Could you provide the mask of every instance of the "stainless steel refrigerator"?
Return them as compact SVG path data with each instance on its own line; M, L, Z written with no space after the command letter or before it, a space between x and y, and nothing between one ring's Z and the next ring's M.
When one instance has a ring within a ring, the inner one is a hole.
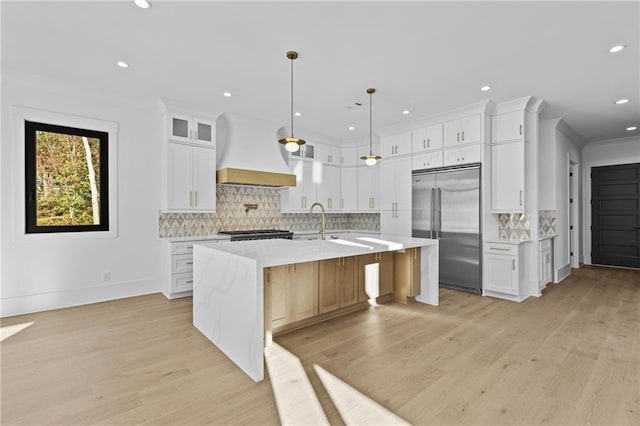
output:
M454 167L434 170L414 171L412 175L412 236L417 237L439 239L439 262L440 286L478 294L482 293L481 248L481 230L480 165Z

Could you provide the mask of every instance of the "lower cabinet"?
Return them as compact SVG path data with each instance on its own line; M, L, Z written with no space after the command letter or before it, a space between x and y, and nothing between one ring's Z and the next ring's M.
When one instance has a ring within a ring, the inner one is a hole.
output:
M547 284L553 280L553 248L552 239L548 239L540 241L539 246L539 290L542 290Z
M354 304L358 302L358 257L355 256L323 260L319 261L318 270L318 313L321 314Z
M498 243L485 243L484 248L484 275L483 284L485 292L492 296L500 297L502 295L511 300L520 300L521 296L521 285L524 281L521 272L522 244Z
M401 252L394 252L394 267L393 278L394 284L392 298L394 301L406 304L413 301L416 295L420 294L421 270L421 252L420 248L411 248Z
M360 302L391 294L393 290L394 253L390 252L382 252L358 256L358 301Z
M283 326L292 322L308 318L318 314L318 262L305 262L266 268L265 272L265 291L271 291L271 327Z

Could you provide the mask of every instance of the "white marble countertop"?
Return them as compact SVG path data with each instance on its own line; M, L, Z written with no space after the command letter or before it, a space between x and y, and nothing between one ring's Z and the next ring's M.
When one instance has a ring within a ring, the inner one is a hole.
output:
M209 241L214 240L219 241L230 240L230 235L223 235L215 234L213 235L197 236L177 237L161 238L171 243L176 242L199 241Z
M254 260L263 267L282 265L311 261L351 256L388 251L395 251L409 248L436 245L438 241L429 239L405 237L390 235L374 235L366 233L350 233L335 240L328 238L324 240L286 240L280 239L245 241L229 243L224 242L212 243L196 243L196 245L225 252Z

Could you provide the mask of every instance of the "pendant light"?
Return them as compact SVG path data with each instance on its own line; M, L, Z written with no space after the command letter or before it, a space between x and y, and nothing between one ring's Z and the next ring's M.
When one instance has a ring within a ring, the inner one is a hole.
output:
M290 152L294 152L298 151L301 145L305 144L305 140L294 137L294 123L293 125L294 115L293 96L294 92L293 90L294 86L293 79L293 61L298 58L298 53L294 51L288 51L286 55L291 61L291 137L284 138L279 140L279 143L285 145L285 149Z
M369 94L370 98L370 138L369 136L370 142L370 150L368 155L361 157L362 160L364 160L366 165L371 166L375 165L382 157L377 155L374 155L372 151L372 97L373 93L377 90L374 88L367 88L366 92Z

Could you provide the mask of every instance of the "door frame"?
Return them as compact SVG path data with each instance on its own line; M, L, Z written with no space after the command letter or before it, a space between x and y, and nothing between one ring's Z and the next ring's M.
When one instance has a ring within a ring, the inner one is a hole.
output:
M579 243L580 237L580 214L579 216L580 204L579 177L580 168L578 163L569 159L568 164L569 175L568 178L568 192L569 196L567 202L573 205L573 209L569 204L567 214L569 219L567 223L570 228L573 223L573 233L569 227L568 234L570 240L567 248L569 253L570 264L571 268L580 268L580 256L581 252ZM572 247L574 252L574 256L571 256L571 251ZM573 203L571 203L571 199L573 199Z

